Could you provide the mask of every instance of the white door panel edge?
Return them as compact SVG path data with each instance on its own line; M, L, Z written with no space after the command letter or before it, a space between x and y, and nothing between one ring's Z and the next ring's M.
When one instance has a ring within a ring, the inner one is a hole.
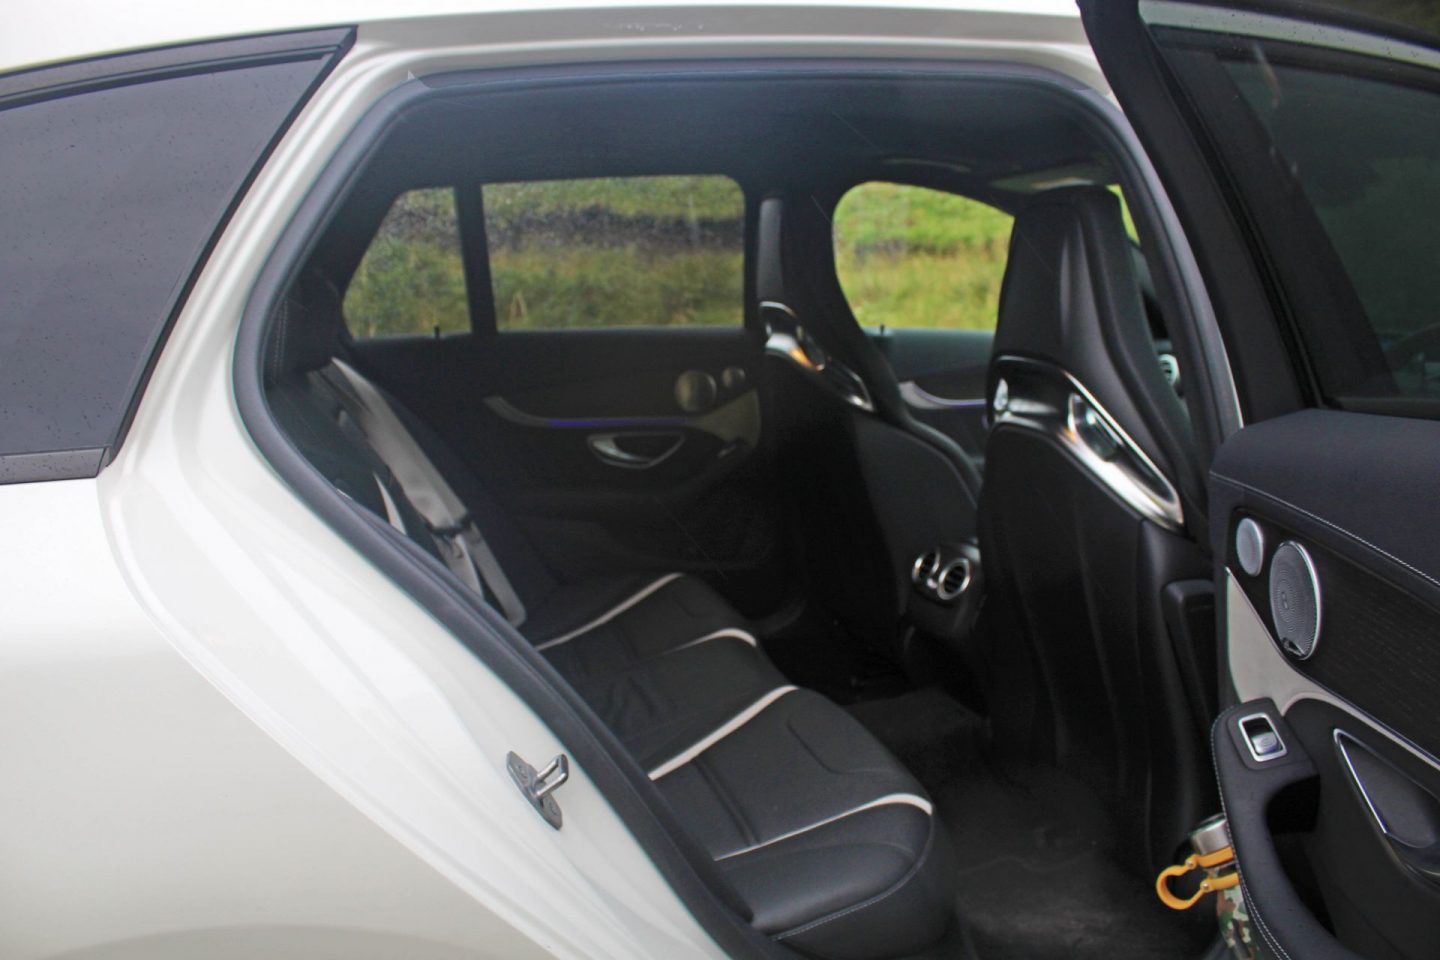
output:
M1237 582L1234 573L1226 568L1226 632L1227 658L1233 685L1240 702L1268 697L1275 702L1282 715L1298 702L1309 699L1325 703L1352 715L1369 727L1427 764L1440 768L1437 759L1389 729L1364 711L1320 686L1300 672L1282 652L1263 620Z
M506 923L482 916L470 898L300 763L179 654L181 647L132 595L107 541L100 480L6 486L0 493L3 536L30 548L0 554L0 577L26 603L7 605L5 624L6 669L0 673L0 735L9 789L0 792L0 816L9 826L0 876L0 955L15 960L62 955L74 958L296 956L372 957L545 956ZM204 599L222 599L212 586Z

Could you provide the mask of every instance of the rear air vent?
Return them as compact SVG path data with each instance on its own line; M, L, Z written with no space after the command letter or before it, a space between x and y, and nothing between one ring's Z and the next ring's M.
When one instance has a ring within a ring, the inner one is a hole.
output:
M912 566L911 575L912 582L923 587L933 581L940 570L941 562L941 553L937 547L928 551L917 558Z
M936 579L936 593L942 601L949 601L955 599L968 587L971 577L970 562L963 557L947 564Z
M949 603L963 594L970 585L972 572L972 559L964 553L964 547L956 545L942 546L931 549L917 557L912 566L910 575L916 590L928 599Z

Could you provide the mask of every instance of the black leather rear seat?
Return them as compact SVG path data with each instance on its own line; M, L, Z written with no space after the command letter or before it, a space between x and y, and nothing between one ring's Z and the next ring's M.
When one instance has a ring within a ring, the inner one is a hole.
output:
M946 840L923 789L895 758L844 711L816 693L791 687L766 656L745 621L716 592L695 577L680 575L619 577L605 582L559 583L459 461L425 425L389 397L392 408L473 516L527 611L519 628L645 768L678 818L717 862L750 908L756 928L808 954L838 958L891 957L920 949L940 938L952 920L954 876ZM345 344L334 288L310 274L301 287L278 307L266 361L267 392L277 420L300 450L338 489L440 556L422 518L361 430L326 370Z

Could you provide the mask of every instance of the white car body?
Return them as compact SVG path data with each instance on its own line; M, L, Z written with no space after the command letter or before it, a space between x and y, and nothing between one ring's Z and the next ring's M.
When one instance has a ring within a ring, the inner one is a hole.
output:
M863 57L1000 61L1046 68L1103 93L1107 89L1068 2L730 5L563 3L359 3L9 4L0 33L0 72L190 40L355 23L359 36L269 157L208 260L160 357L122 451L96 478L1 486L0 730L6 782L0 804L0 957L144 958L253 956L450 958L460 956L662 958L721 955L578 765L564 791L567 830L552 831L517 792L504 767L508 750L540 765L566 747L526 705L424 610L311 512L261 457L240 421L232 385L232 352L245 301L279 234L340 142L376 101L408 79L454 69L614 60L773 57Z

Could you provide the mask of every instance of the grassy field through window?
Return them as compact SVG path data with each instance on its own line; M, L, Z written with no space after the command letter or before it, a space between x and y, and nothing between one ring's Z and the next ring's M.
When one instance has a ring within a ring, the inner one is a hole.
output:
M497 325L503 330L657 326L740 325L743 315L744 198L735 182L715 175L553 181L485 185L483 195ZM993 330L1011 223L1011 217L986 205L935 190L871 182L853 189L840 203L835 222L837 264L843 288L862 324ZM355 336L444 333L470 329L453 190L437 188L405 192L394 202L346 292L345 313Z
M485 185L483 195L497 326L502 330L654 326L741 325L743 317L744 196L736 182L716 175L549 181Z
M994 208L949 193L906 185L872 182L855 187L843 197L835 212L834 229L838 276L858 322L868 326L994 330L1012 220L1010 216Z

